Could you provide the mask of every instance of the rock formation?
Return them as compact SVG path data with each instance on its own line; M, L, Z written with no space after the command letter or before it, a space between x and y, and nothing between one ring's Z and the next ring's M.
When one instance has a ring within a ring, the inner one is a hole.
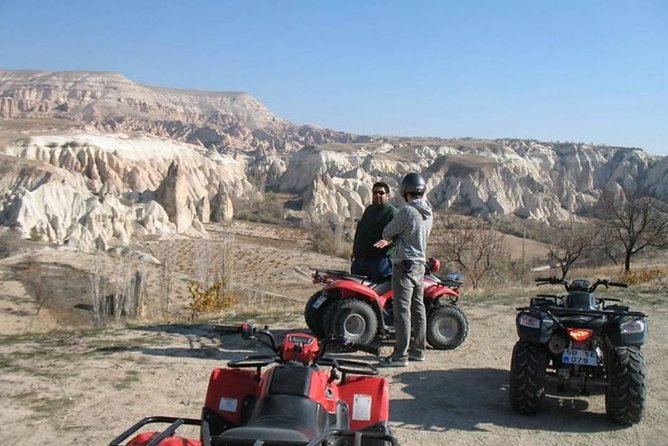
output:
M131 138L126 135L109 135L85 133L47 135L18 140L6 147L2 162L4 176L0 180L0 195L5 197L0 206L0 220L2 224L16 226L25 236L61 243L69 243L87 250L98 244L127 244L134 233L175 233L198 236L206 236L202 222L228 220L233 217L230 190L238 197L257 198L258 192L245 178L245 161L182 143L145 136Z
M207 92L141 86L116 73L19 71L0 71L0 224L18 228L24 236L69 244L85 249L106 248L127 244L138 234L180 234L205 237L204 223L230 221L238 203L261 200L265 190L292 194L303 204L301 214L310 223L346 224L358 218L371 199L371 184L384 179L395 190L402 176L409 171L422 171L428 182L428 197L437 210L450 210L478 216L513 216L550 223L586 216L605 189L633 188L668 203L668 157L651 156L639 149L519 140L432 139L359 136L311 126L297 126L277 116L250 95L237 92ZM395 195L395 204L403 201Z

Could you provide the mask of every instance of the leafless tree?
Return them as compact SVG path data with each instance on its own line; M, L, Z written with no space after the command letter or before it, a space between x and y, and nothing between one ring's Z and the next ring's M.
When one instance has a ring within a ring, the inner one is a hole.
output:
M590 225L580 223L570 222L557 226L554 231L554 242L549 246L547 255L549 260L557 263L562 273L562 278L565 278L570 268L592 248L595 235L595 229Z
M430 243L434 246L434 250L439 258L444 261L454 263L460 266L474 288L478 288L484 278L494 271L496 259L505 258L503 254L503 234L494 231L492 227L486 222L454 214L447 213L436 217Z
M604 230L607 236L622 244L624 252L624 266L626 272L630 271L631 260L634 255L649 247L662 248L668 247L668 215L665 211L664 206L647 196L641 196L638 191L624 188L617 192L606 191L602 196L599 202L598 212L605 225Z

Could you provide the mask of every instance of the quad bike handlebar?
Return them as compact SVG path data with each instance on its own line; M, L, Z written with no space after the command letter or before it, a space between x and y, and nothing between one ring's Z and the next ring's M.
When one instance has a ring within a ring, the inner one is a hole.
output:
M211 329L222 336L226 335L241 334L242 339L250 339L258 341L272 350L273 355L252 355L238 360L230 361L227 366L234 367L252 367L261 368L271 364L284 362L283 353L281 346L267 326L263 328L258 328L250 324L245 323L240 325L212 325ZM346 351L359 351L380 356L380 347L355 343L343 336L331 336L319 341L319 351L314 357L311 365L331 365L343 372L371 375L378 375L378 370L371 364L361 361L325 357L329 350L334 347L339 347Z
M629 285L623 282L618 282L607 279L598 279L592 284L589 280L583 279L577 279L570 281L564 278L559 278L554 276L548 277L536 278L535 281L538 286L551 284L552 285L563 285L567 292L575 291L594 292L598 286L602 285L606 287L618 287L627 288Z

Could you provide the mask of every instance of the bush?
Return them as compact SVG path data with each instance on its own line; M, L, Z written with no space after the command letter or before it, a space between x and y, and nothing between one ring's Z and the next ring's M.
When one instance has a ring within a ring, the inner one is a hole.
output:
M0 233L0 259L8 257L16 253L21 251L21 250L25 244L22 239L20 233L17 231L11 230L7 230Z
M619 280L625 282L630 285L635 285L651 281L658 278L662 278L668 275L666 271L664 271L657 267L651 267L651 268L632 270L634 271L627 271L623 272L619 278Z
M352 246L342 225L332 225L325 222L321 222L316 224L311 225L309 238L312 245L313 250L322 254L337 256L344 258L350 258L352 253Z
M238 298L232 293L227 290L227 281L223 280L213 284L212 286L206 289L202 288L200 283L195 281L191 281L188 286L191 302L189 307L192 312L193 319L202 314L217 313L232 306L238 302Z
M248 221L272 224L285 224L285 210L284 205L278 195L270 192L265 194L263 200L247 200L235 202L235 218Z

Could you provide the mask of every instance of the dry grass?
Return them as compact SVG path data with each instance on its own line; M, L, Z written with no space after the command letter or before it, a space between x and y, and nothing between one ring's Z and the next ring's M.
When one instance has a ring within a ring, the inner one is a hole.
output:
M208 225L210 240L184 238L145 242L151 253L162 262L158 265L137 260L127 253L114 256L105 254L91 255L51 249L47 252L39 251L36 257L23 254L14 261L10 258L4 260L0 271L5 281L17 280L31 296L30 306L18 307L19 297L11 297L16 303L13 317L34 320L18 328L31 331L61 327L78 327L123 324L134 321L149 322L192 322L192 296L187 287L193 281L199 284L200 290L206 290L225 279L227 291L235 297L234 305L200 312L195 320L254 318L277 317L301 320L304 302L319 287L312 283L310 273L313 268L346 269L350 265L348 259L314 252L310 243L308 230L236 221L228 225ZM558 274L554 271L532 273L529 268L541 263L531 261L530 256L541 252L543 245L518 238L507 237L512 241L507 244L509 252L502 262L508 268L495 271L494 276L475 291L468 282L464 288L462 304L524 303L536 290L533 279L540 275ZM632 285L665 290L668 271L665 266L633 268ZM621 267L575 269L568 277L621 279ZM32 249L40 244L29 242ZM667 264L656 258L657 265ZM45 319L55 323L44 324Z

